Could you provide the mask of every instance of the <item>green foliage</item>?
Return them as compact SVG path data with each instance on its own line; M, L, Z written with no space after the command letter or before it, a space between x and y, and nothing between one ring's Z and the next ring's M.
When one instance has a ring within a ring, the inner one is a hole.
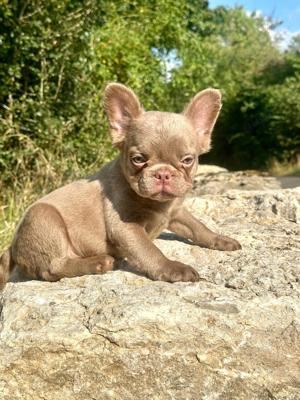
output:
M22 181L24 175L35 177L37 173L42 175L48 173L49 168L59 169L63 159L66 174L70 174L76 160L84 166L89 164L97 158L99 150L95 143L102 143L96 136L95 125L103 123L98 112L91 115L91 103L89 95L92 89L89 83L83 81L83 74L89 59L89 48L91 31L96 22L97 1L61 1L51 0L46 2L37 0L29 2L16 0L9 2L2 1L0 20L0 40L3 45L0 48L0 57L5 62L0 64L0 96L1 104L0 137L0 171L2 178L2 184L11 184L16 179ZM100 155L102 161L107 152L104 145Z
M107 132L107 125L101 105L101 94L107 81L119 81L132 87L140 96L146 108L180 111L191 96L205 87L212 86L222 89L224 108L214 136L214 149L209 160L234 168L266 168L270 159L289 161L299 154L299 106L300 102L299 79L299 37L285 54L280 53L270 38L262 18L247 15L242 8L228 9L221 7L211 11L206 0L165 0L118 0L113 2L106 0L17 0L0 0L0 77L0 190L7 186L22 185L26 181L37 181L38 187L54 187L73 176L95 169L113 154Z
M272 59L263 69L259 70L252 77L241 84L233 97L229 98L216 128L215 135L215 146L210 157L233 169L258 168L267 168L272 162L277 161L281 163L296 162L299 156L300 146L300 83L299 58L288 53L276 59Z

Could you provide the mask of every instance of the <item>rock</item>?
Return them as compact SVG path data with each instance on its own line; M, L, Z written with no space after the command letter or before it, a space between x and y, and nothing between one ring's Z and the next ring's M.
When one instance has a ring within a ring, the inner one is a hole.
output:
M229 171L225 168L219 166L207 164L200 164L198 167L196 175L205 174L213 174L223 172L227 172Z
M229 190L235 189L244 190L260 190L281 189L281 184L277 178L269 176L267 173L259 173L251 170L245 171L230 172L223 168L207 165L199 165L191 194L191 196L207 194L221 194L225 193Z
M8 283L0 298L0 400L30 400L143 399L270 400L300 400L300 188L287 190L249 191L231 190L222 195L187 198L186 205L211 228L238 239L244 248L235 252L223 252L200 248L167 232L155 241L168 257L192 264L198 271L202 279L197 283L175 283L155 282L125 270L113 271L104 275L65 279L55 283L33 281Z

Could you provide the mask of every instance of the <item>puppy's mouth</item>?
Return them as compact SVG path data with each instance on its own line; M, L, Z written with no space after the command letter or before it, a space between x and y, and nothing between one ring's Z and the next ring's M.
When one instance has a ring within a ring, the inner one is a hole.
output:
M155 190L152 194L151 197L155 196L174 197L178 197L174 191L174 189L167 183L163 183L159 184L156 184L156 186Z
M185 193L185 191L179 190L174 187L168 183L157 183L146 187L143 185L139 185L139 187L138 194L144 197L159 201L166 201L171 200L178 197L182 197Z

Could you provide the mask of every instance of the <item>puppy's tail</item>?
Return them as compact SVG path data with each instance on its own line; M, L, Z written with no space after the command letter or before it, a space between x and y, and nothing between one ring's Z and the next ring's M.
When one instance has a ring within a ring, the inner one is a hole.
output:
M13 268L13 262L11 254L11 248L8 248L0 257L0 291L2 291L5 286L5 285L9 278L11 272Z

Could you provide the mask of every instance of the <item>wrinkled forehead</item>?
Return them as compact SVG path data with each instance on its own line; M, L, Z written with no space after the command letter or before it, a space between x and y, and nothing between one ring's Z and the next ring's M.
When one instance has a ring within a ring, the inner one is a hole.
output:
M197 135L188 119L182 115L173 113L149 111L144 113L137 119L133 123L130 132L128 144L132 147L137 147L139 151L146 153L154 151L161 154L162 156L168 154L184 154L193 153L196 151L197 143Z

